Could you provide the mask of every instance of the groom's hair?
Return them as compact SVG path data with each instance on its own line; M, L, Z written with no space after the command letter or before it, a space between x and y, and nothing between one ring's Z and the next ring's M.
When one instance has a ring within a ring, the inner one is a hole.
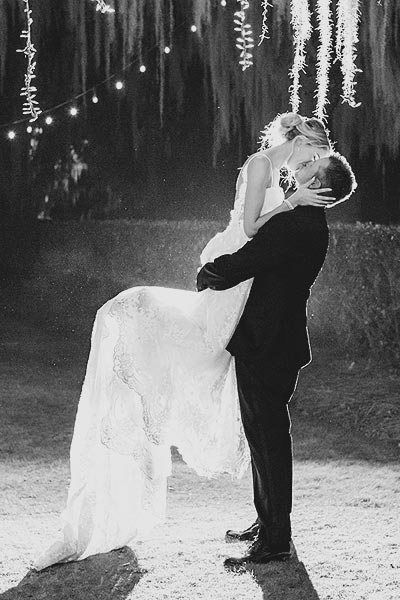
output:
M333 152L328 158L329 162L328 166L324 168L320 168L318 175L322 187L328 187L332 189L332 192L328 192L327 195L333 195L336 199L329 204L329 208L348 199L356 189L357 183L351 167L346 158L337 152Z

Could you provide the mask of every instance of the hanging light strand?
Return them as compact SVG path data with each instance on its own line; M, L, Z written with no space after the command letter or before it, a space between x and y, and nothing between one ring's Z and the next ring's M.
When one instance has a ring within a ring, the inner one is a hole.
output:
M99 11L103 13L111 13L115 12L114 8L113 8L103 0L93 0L91 1L96 2L96 11Z
M263 10L262 17L262 29L261 33L259 37L259 41L258 46L262 43L264 39L269 39L268 20L268 9L273 7L272 3L268 0L262 0L261 5Z
M328 98L329 82L329 72L331 64L332 42L332 35L331 0L317 0L316 9L316 13L318 24L319 37L320 39L317 54L317 62L316 66L317 76L317 88L315 96L317 101L316 108L314 113L316 117L322 120L326 120L326 106L329 102Z
M335 55L340 62L343 79L342 100L353 107L359 106L355 99L355 74L361 70L356 67L357 45L359 40L360 0L336 0L337 12ZM329 72L331 64L332 44L332 0L315 0L315 13L317 18L320 41L317 54L317 72L316 107L314 113L320 118L325 118L325 110L328 103ZM311 34L310 9L308 0L290 0L290 7L293 32L294 60L289 74L293 84L289 87L290 103L293 111L298 112L300 104L299 92L301 88L300 77L306 66L306 44ZM26 17L26 25L21 34L21 38L25 40L25 47L17 50L27 57L27 68L24 85L21 89L21 96L26 96L23 106L23 114L29 116L31 121L35 121L42 112L36 99L37 89L34 85L36 63L34 59L37 52L32 42L32 11L30 7L30 0L23 0ZM241 8L234 13L235 31L240 32L235 44L240 50L240 64L244 70L253 65L252 47L254 48L252 26L247 22L249 5L249 0L237 0ZM269 36L268 17L271 10L276 5L276 10L282 11L281 5L270 0L260 0L262 9L262 28L259 44ZM108 3L103 0L90 0L96 3L96 10L106 13L114 12L113 1ZM25 118L12 122L15 124L29 120ZM142 64L139 72L145 72L146 66ZM98 99L94 92L93 97L94 104ZM115 74L103 80L105 81L114 78ZM78 94L75 98L86 95L87 91L82 94ZM169 47L165 46L164 53L169 52ZM227 0L221 0L221 5L225 5ZM57 107L44 111L47 113ZM131 61L128 66L138 61ZM193 32L196 26L192 26ZM8 125L0 125L1 128ZM388 10L385 14L387 19ZM375 1L380 4L380 0Z
M96 89L104 85L113 80L117 83L117 79L125 72L129 70L132 66L137 65L141 73L145 73L147 69L146 65L141 64L142 56L138 56L128 63L124 65L124 67L98 82L93 87L89 88L82 92L73 96L58 104L41 111L42 115L50 114L64 107L66 107L80 99L92 93L92 103L97 104L101 99L97 96ZM25 117L6 123L0 123L0 130L22 124L26 123L29 120ZM159 49L159 44L157 42L146 50L146 56L150 56L152 52ZM178 25L174 29L174 33L176 34L186 26L186 22ZM164 53L166 48L170 51L169 47L164 47Z
M254 47L253 33L250 24L246 22L246 12L249 8L249 4L248 0L237 0L242 8L234 13L234 22L236 26L233 30L239 32L239 37L236 38L236 46L240 51L240 58L239 63L242 67L242 71L253 65L253 58L251 49Z
M290 102L293 112L298 113L300 102L299 92L301 87L300 82L300 73L305 71L306 61L306 55L305 46L311 35L311 17L308 0L291 0L291 22L293 30L294 46L294 58L293 65L289 74L293 82L289 89L290 97Z
M37 88L32 84L32 80L36 77L35 73L36 63L34 59L36 52L36 50L32 42L31 33L32 25L33 21L32 16L32 10L30 9L29 0L21 0L25 3L24 12L26 15L26 29L22 30L20 37L25 40L25 47L16 51L25 54L27 61L27 68L24 80L24 85L21 89L20 95L26 97L22 110L24 115L31 115L30 122L35 121L42 112L36 99Z
M360 0L338 0L337 11L337 29L336 54L341 64L341 69L343 77L342 94L342 100L354 108L360 105L355 99L355 74L362 71L356 67L356 47L359 40Z

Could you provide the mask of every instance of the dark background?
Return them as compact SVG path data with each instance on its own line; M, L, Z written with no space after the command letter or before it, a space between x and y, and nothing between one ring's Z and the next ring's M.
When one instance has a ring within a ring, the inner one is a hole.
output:
M233 24L234 2L222 8L217 0L211 2L206 21L196 21L196 4L185 0L160 0L158 27L153 3L142 3L143 32L127 31L128 10L115 1L115 19L95 11L94 3L82 2L74 8L73 0L54 3L49 0L32 0L34 42L37 49L38 98L44 113L32 126L44 129L36 138L38 145L30 161L28 154L33 135L26 132L27 121L7 126L22 118L19 91L23 81L25 58L14 51L23 44L18 35L24 22L20 3L15 0L3 0L3 55L0 136L0 189L2 214L14 218L35 218L52 177L55 160L66 156L72 143L78 150L87 139L84 157L88 165L89 183L98 199L107 187L111 205L97 213L98 218L189 218L226 219L233 200L237 170L248 155L256 150L260 131L277 113L288 110L289 71L293 54L288 1L270 9L270 39L257 46L261 25L261 6L255 1L248 14L255 34L254 66L243 72L239 66ZM341 76L338 62L332 64L328 121L337 149L345 154L354 168L359 186L353 199L329 215L331 220L397 223L400 218L398 151L399 101L394 83L398 81L399 10L394 0L385 0L382 6L374 1L361 3L362 12L358 50L357 99L362 105L354 109L341 101ZM312 39L308 45L308 66L302 80L300 113L310 115L314 108L315 60L318 41L316 15ZM73 103L79 108L79 116L73 119L67 111ZM120 77L124 82L124 90L116 91L114 83ZM13 127L18 137L11 142L5 135ZM93 85L100 102L96 105L91 102ZM44 125L44 117L49 114L55 119L52 125ZM73 212L55 218L81 218ZM200 26L196 34L189 29L195 21ZM167 43L172 49L168 56L161 51ZM131 49L127 50L126 41L134 36ZM141 61L148 71L139 74ZM83 91L83 97L67 102Z

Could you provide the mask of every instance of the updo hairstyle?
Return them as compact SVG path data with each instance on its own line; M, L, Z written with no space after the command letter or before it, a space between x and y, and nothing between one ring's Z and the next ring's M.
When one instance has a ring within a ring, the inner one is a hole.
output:
M300 135L304 137L309 144L319 148L327 148L331 150L332 146L329 137L328 132L322 121L314 117L310 118L304 117L296 113L288 112L289 113L278 114L272 122L268 124L262 132L259 143L261 144L260 150L265 150L266 148L275 146L291 140Z

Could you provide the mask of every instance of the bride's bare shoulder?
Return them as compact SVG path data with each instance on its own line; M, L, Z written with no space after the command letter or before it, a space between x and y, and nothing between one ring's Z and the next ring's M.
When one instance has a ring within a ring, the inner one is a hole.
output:
M258 162L266 164L270 164L270 159L266 153L267 152L258 151L248 156L244 164L254 162ZM254 159L262 159L260 160L254 161Z
M255 177L259 178L260 176L270 180L272 172L272 167L271 162L268 156L263 152L256 152L248 157L246 161L244 167L247 163L247 172L249 177Z
M239 169L239 173L237 179L237 188L244 179L245 173L247 173L247 180L253 181L262 179L266 186L266 188L272 179L272 168L269 157L263 152L259 151L250 155L249 155L243 164Z

